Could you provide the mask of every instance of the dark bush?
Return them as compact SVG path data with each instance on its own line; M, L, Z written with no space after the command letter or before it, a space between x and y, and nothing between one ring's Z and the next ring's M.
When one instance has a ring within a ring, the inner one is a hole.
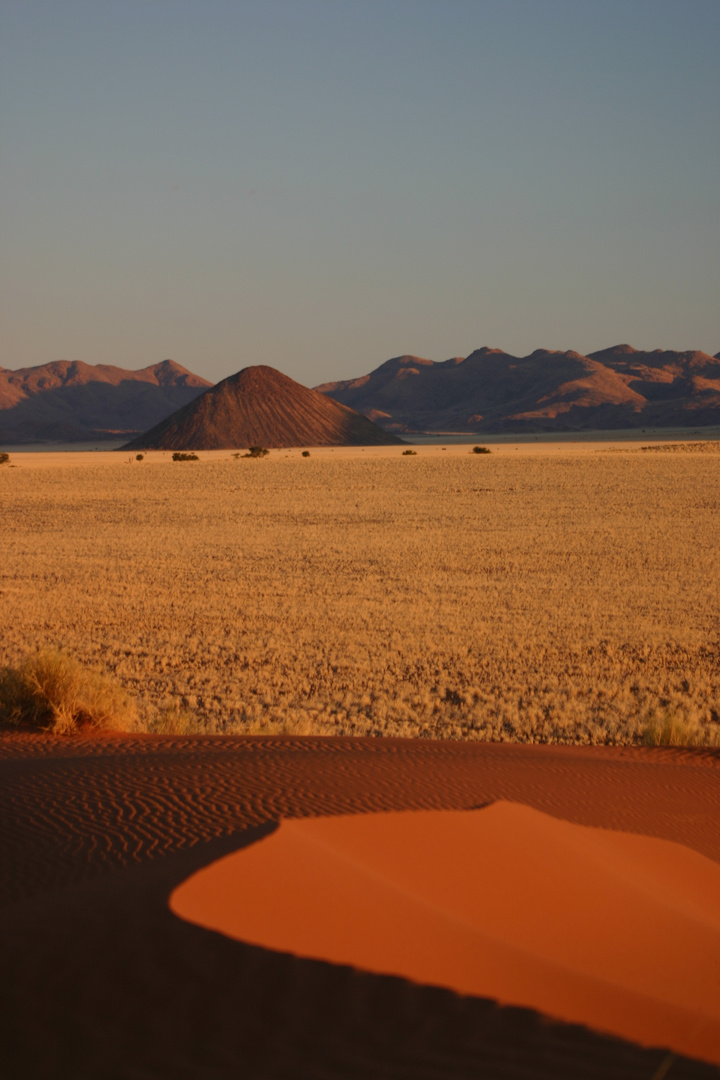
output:
M0 465L5 464L9 462L10 456L8 452L2 452L0 455Z
M303 457L308 457L310 456L310 452L308 450L305 450L301 452Z
M136 453L136 461L140 462L144 459L144 455L142 453L138 453L137 455Z
M248 453L242 456L248 458L261 458L268 455L269 451L261 446L254 446L250 447Z
M417 452L411 449L407 449L402 452L402 456L415 456Z
M474 446L471 453L478 454L487 454L491 452L489 448L484 446Z
M172 457L172 461L198 461L199 457L193 452L188 453L184 452L173 452Z

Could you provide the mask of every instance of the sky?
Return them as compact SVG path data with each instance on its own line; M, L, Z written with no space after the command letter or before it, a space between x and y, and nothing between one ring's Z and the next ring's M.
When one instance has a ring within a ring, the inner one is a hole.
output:
M306 385L365 374L390 357L410 353L439 361L488 345L522 356L539 347L586 353L626 341L638 348L720 350L720 4L714 0L64 0L0 0L0 366L12 369L66 359L139 368L170 358L215 382L251 364L270 364Z

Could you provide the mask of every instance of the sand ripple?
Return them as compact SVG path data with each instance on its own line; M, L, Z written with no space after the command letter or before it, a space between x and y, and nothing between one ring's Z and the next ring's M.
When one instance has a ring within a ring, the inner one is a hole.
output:
M195 1079L331 1077L518 1078L606 1077L651 1080L668 1054L547 1019L540 1013L331 963L301 959L234 941L178 919L167 907L171 892L201 868L267 834L278 821L403 810L470 809L497 800L510 800L566 821L674 840L720 863L720 759L711 753L371 740L7 736L0 739L0 1076L21 1080ZM714 1077L714 1067L676 1057L668 1080Z

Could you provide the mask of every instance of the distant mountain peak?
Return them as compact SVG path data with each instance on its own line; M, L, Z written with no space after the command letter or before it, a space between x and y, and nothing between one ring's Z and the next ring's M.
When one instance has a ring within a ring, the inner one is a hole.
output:
M174 385L180 385L206 388L212 385L208 380L196 375L170 358L142 370L153 374L159 385L165 386Z

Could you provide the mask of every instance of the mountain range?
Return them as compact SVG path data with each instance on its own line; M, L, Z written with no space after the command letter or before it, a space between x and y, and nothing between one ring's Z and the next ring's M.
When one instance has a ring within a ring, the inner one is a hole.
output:
M610 430L628 428L720 425L720 357L696 351L638 351L627 345L620 345L585 356L573 351L555 352L540 349L525 357L515 357L498 349L480 348L469 355L438 362L407 355L393 358L361 378L322 384L315 389L363 413L388 430L398 433L431 432L513 433L555 431Z
M24 444L36 442L73 442L128 437L146 430L206 390L211 383L169 360L134 371L106 365L91 365L78 361L62 361L16 370L0 368L0 444Z
M272 367L258 365L248 367L222 381L123 448L129 450L170 449L174 450L221 449L258 446L277 447L397 444L402 441L352 409L296 382Z
M484 348L440 363L410 355L393 358L360 378L325 383L314 390L364 416L390 434L460 431L477 434L720 426L720 357L697 351L639 351L625 344L586 355L538 349L526 357L515 357L499 349ZM146 433L211 389L212 383L169 360L136 371L75 361L59 361L20 370L0 369L0 445L133 438ZM211 424L240 447L248 440L235 438L240 429L260 444L311 445L314 431L319 442L337 439L343 425L318 411L317 399L302 396L312 392L293 381L295 405L279 408L276 391L266 379L265 389L274 401L266 410L254 389L255 420L247 413L241 424L236 413L233 427L216 417ZM307 426L300 425L300 402L309 411ZM355 420L350 439L360 440L360 430Z

